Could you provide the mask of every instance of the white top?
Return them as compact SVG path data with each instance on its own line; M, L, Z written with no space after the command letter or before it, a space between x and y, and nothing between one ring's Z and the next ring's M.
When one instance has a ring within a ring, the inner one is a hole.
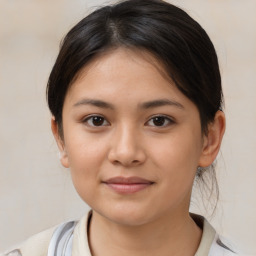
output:
M60 256L92 256L89 248L87 232L84 227L88 227L92 213L91 211L78 222L70 222L64 223L58 226L40 233L34 236L33 236L18 247L10 252L4 254L0 254L0 256ZM192 217L200 228L203 230L201 242L195 256L243 256L242 254L236 254L222 242L224 240L218 236L213 228L206 219L199 215L191 214Z

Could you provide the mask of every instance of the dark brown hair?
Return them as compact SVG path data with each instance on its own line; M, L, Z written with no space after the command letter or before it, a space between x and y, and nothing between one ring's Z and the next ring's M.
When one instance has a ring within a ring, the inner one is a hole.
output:
M63 40L57 59L50 75L47 87L48 105L59 126L61 126L62 118L62 110L65 97L71 83L80 70L93 58L103 52L116 47L124 47L142 49L150 53L163 63L166 68L167 73L175 83L179 90L195 103L200 113L202 130L206 133L208 123L213 121L216 112L222 108L222 95L221 80L216 52L211 41L203 28L185 12L179 8L166 2L158 0L129 0L110 6L106 6L95 11L86 17L73 27Z

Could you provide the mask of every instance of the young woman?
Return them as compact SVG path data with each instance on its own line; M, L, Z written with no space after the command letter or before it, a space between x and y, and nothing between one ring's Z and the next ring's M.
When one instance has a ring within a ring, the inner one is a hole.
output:
M182 10L168 3L158 0L128 0L112 6L107 6L97 10L82 20L68 33L63 42L57 59L49 78L47 90L48 102L52 117L52 130L60 151L60 159L63 166L70 169L74 185L79 195L93 209L78 222L68 222L34 236L8 255L88 256L145 255L205 256L234 255L233 249L228 247L203 217L189 213L190 198L194 179L203 177L204 173L211 172L214 180L214 169L212 165L219 151L225 128L225 118L222 108L222 92L218 61L214 47L206 33L198 23Z

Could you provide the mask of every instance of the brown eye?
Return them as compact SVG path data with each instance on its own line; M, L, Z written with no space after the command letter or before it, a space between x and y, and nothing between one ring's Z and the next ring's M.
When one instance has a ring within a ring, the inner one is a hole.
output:
M94 126L99 126L103 125L104 121L104 118L103 118L99 116L96 116L92 117L92 122Z
M171 119L165 116L156 116L152 118L146 123L150 126L159 127L165 127L175 122Z
M152 118L154 119L152 120L154 125L157 126L163 126L165 124L166 118L162 117L154 117L156 118Z
M88 126L97 127L109 125L109 124L104 117L100 116L91 116L87 118L84 120L85 124L86 122Z

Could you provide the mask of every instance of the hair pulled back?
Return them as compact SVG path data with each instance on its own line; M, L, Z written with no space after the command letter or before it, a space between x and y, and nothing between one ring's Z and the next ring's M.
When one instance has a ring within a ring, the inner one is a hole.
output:
M68 90L79 71L91 60L101 53L120 47L139 49L146 51L153 55L157 60L164 64L166 71L169 76L175 83L178 89L196 105L199 111L200 115L202 131L207 133L207 127L208 123L214 120L215 113L222 108L222 95L221 80L216 52L212 43L204 29L193 19L185 12L176 6L160 0L127 0L117 4L103 7L93 12L82 20L70 30L62 42L59 54L50 75L47 87L48 104L51 112L59 126L62 127L62 111L65 98Z

